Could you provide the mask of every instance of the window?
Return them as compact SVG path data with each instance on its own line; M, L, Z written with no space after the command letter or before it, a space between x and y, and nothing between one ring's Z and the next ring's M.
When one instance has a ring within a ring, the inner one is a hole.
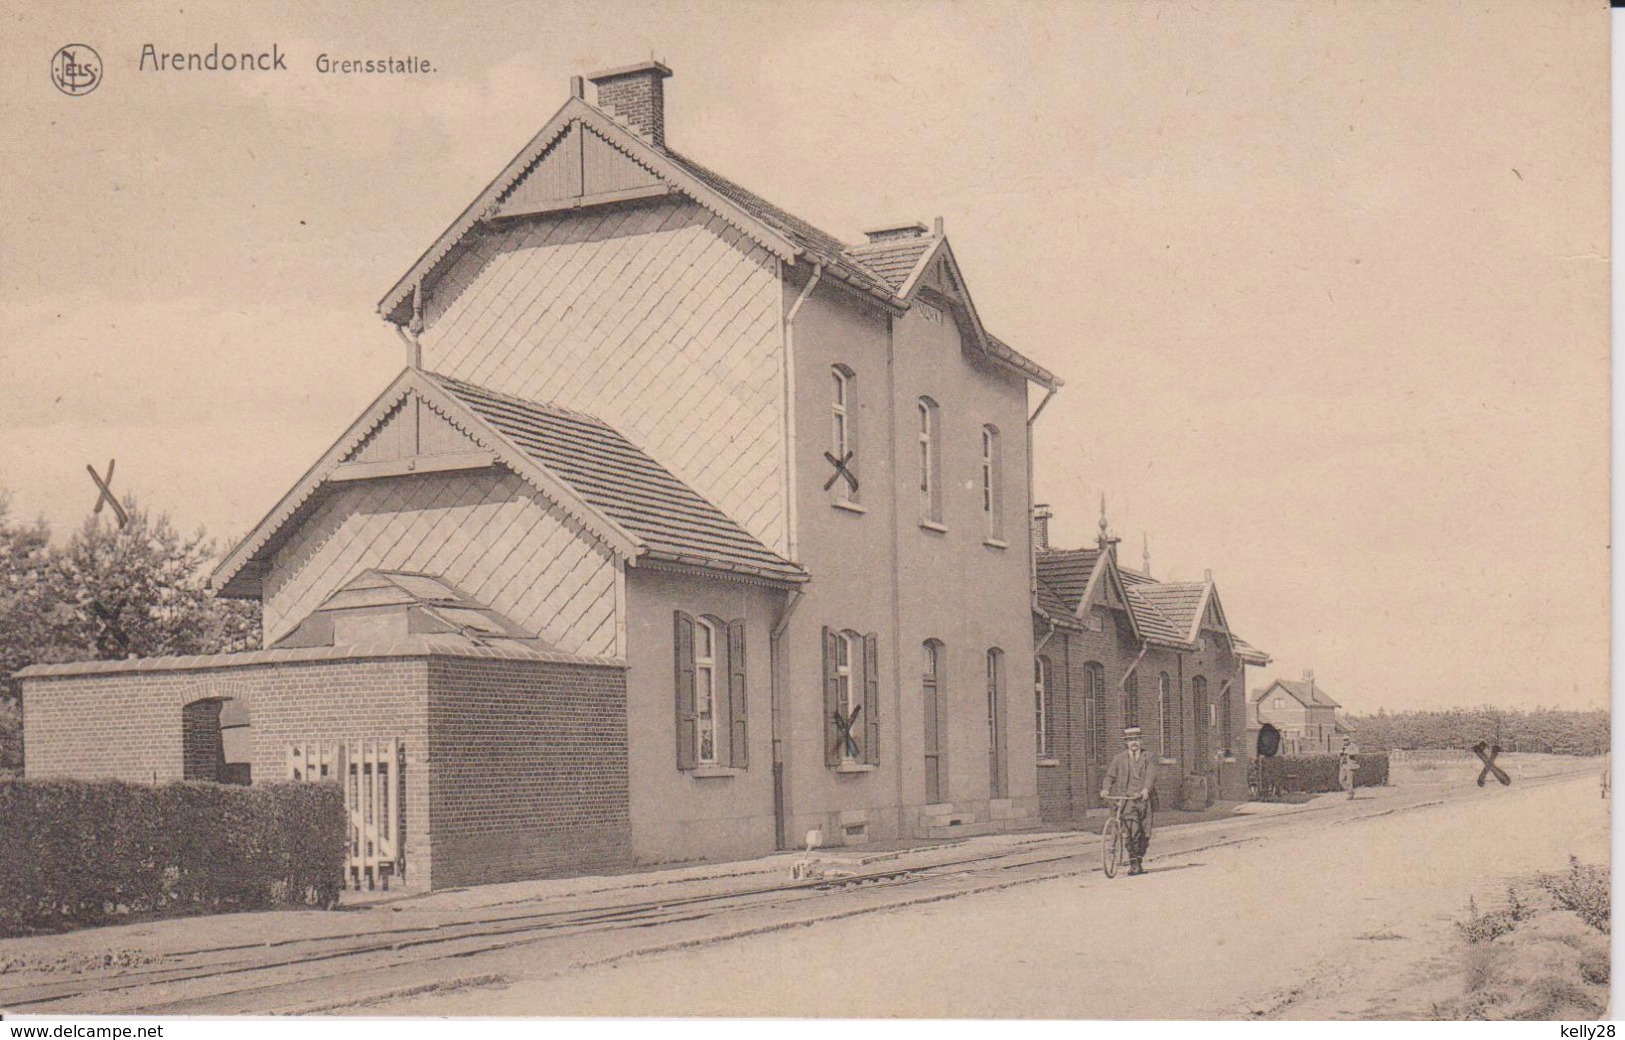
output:
M945 763L942 751L946 743L944 730L946 720L942 709L943 667L943 644L936 640L928 640L923 645L922 697L924 708L925 795L927 804L935 804L944 801L944 793L947 789Z
M1166 671L1159 676L1159 753L1162 757L1169 758L1173 757L1174 751L1173 739L1174 707L1172 699L1172 679Z
M838 501L856 502L858 489L855 426L857 407L855 374L843 365L832 366L831 444L829 458L832 469L828 486L833 489Z
M715 765L717 761L716 706L716 666L715 653L717 641L716 629L712 622L702 619L695 623L694 673L695 677L695 726L698 763Z
M1137 673L1130 673L1125 679L1123 689L1123 724L1125 728L1139 725L1139 714L1137 680Z
M1044 657L1037 657L1035 661L1035 684L1036 744L1039 759L1053 759L1053 729L1052 708L1050 692L1050 661Z
M1278 697L1273 700L1273 708L1276 710L1282 710L1285 706L1284 698Z
M992 424L982 428L981 481L982 505L985 522L985 535L989 540L1003 541L1002 465L999 432Z
M930 397L921 397L917 405L919 456L918 460L922 518L926 521L940 524L942 520L939 438L939 408Z
M1103 768L1107 761L1109 745L1105 704L1105 674L1103 666L1097 662L1089 662L1084 665L1086 680L1086 692L1091 723L1092 755L1098 768Z
M997 648L990 648L986 654L987 676L988 742L990 798L1001 799L1007 797L1007 763L1005 727L1003 723L1004 706L1003 699L1003 651Z
M710 616L696 618L678 610L674 615L674 640L676 707L677 763L680 770L692 770L703 767L723 767L741 769L748 767L747 701L745 663L745 625L742 619L729 622Z
M848 630L836 631L826 627L823 631L824 655L826 762L829 766L877 765L879 761L878 676L878 640L875 632L864 635Z
M1221 684L1220 702L1219 707L1221 732L1219 742L1221 748L1228 757L1232 752L1232 712L1231 699L1226 688Z

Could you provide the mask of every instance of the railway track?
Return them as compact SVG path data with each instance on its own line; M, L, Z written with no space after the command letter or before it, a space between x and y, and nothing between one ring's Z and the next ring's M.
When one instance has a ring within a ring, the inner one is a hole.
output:
M92 972L65 978L0 978L0 1007L21 1014L92 1013L189 1014L308 1013L364 1005L394 995L455 984L464 964L482 956L526 947L547 956L556 947L558 973L653 953L937 901L1098 871L1098 842L1092 834L1036 835L1011 847L959 846L932 862L897 862L839 877L755 884L748 874L720 891L692 891L714 881L677 882L668 895L629 903L609 900L603 891L595 903L560 909L518 902L494 906L462 919L369 927L317 937L205 946L168 954L161 963L116 973ZM1224 829L1165 829L1158 834L1158 859L1267 838L1274 820L1298 819L1321 808L1343 810L1328 821L1338 825L1438 805L1438 799L1395 804L1375 800L1363 811L1346 803L1224 821ZM1525 781L1526 787L1570 779L1571 773ZM487 973L469 978L501 981Z

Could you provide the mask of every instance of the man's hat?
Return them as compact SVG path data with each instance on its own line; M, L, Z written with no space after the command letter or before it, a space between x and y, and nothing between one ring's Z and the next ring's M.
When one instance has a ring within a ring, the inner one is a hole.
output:
M1125 740L1142 738L1142 729L1137 726L1132 726L1124 729L1123 734Z

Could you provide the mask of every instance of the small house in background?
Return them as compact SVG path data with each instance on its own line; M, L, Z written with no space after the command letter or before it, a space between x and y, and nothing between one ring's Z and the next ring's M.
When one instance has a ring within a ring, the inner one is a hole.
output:
M1281 753L1290 755L1335 754L1341 750L1345 741L1353 738L1353 727L1338 715L1339 703L1318 686L1312 670L1306 670L1301 681L1278 679L1252 695L1253 716L1250 722L1255 730L1266 723L1274 725L1282 735Z
M1232 632L1210 571L1198 582L1161 582L1151 576L1149 554L1138 571L1119 565L1117 538L1109 533L1103 505L1096 547L1054 550L1048 543L1048 508L1035 507L1035 677L1040 807L1045 820L1065 821L1099 805L1099 791L1107 763L1122 748L1121 733L1128 724L1143 727L1149 748L1159 756L1158 803L1165 808L1203 808L1217 799L1245 799L1247 773L1245 667L1268 665L1268 656Z

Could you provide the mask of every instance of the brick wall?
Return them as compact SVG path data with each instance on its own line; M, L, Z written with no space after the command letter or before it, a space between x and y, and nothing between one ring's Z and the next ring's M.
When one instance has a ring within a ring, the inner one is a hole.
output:
M1052 745L1056 766L1038 766L1038 786L1041 816L1048 821L1069 820L1098 805L1101 779L1112 755L1122 749L1123 695L1121 680L1138 655L1138 646L1130 633L1121 629L1120 613L1097 607L1093 614L1100 619L1100 631L1058 629L1039 652L1050 660L1055 733ZM1104 672L1104 694L1100 706L1105 734L1104 754L1097 757L1092 734L1095 724L1089 700L1088 666L1098 663ZM1144 726L1156 704L1154 680L1148 700L1146 678L1142 671L1140 682L1140 718ZM1041 640L1048 628L1041 624L1035 634Z
M259 783L288 777L288 747L297 742L330 742L392 737L403 739L406 748L407 884L411 887L427 886L432 870L428 823L426 665L422 659L384 658L317 662L285 662L211 668L109 672L24 679L25 772L28 777L71 777L149 782L172 782L184 778L183 707L225 693L248 702L251 720L252 776Z
M585 873L625 866L631 857L628 785L625 669L598 665L438 658L429 663L428 729L430 745L429 821L435 849L434 887Z

